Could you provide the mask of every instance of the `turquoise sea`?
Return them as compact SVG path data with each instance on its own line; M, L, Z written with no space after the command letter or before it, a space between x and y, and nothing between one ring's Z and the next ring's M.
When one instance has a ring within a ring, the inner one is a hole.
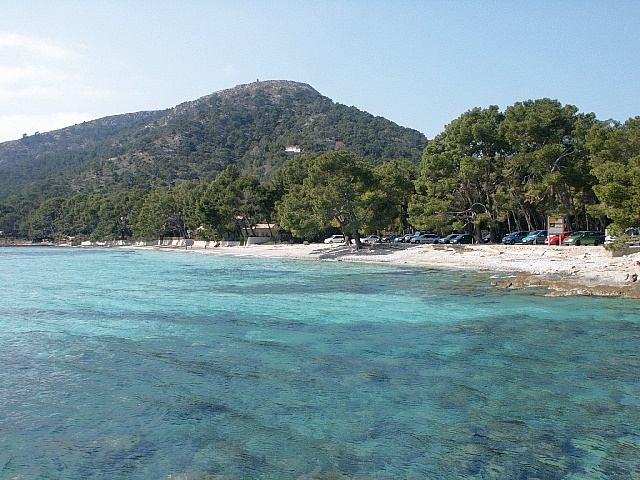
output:
M640 479L640 301L605 298L550 298L535 290L507 291L490 286L490 274L474 275L420 268L258 259L153 251L22 247L0 249L0 479L323 479Z

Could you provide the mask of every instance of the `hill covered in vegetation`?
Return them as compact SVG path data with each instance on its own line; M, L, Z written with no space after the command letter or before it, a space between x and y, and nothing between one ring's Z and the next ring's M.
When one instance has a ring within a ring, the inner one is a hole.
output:
M427 142L426 137L417 131L401 127L386 119L374 116L355 108L335 103L306 84L287 81L267 81L243 85L206 96L163 111L143 112L108 117L0 144L0 202L14 195L21 201L40 203L49 198L85 193L108 193L139 188L146 189L175 185L186 180L210 181L230 165L236 165L241 172L266 180L295 152L317 152L344 150L356 153L374 166L391 159L407 159L417 165Z

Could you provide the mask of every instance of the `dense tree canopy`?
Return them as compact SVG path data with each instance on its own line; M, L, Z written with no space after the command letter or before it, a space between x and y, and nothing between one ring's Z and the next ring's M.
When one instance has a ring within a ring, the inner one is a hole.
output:
M265 205L266 199L264 188L255 177L242 175L235 166L230 166L207 186L197 202L197 215L208 237L219 239L224 238L240 238L243 234L247 236L251 234L252 228L258 223L268 220Z
M592 172L597 179L594 189L600 201L603 213L614 222L614 226L618 231L630 226L640 226L640 117L635 117L621 125L616 122L609 122L600 124L590 131L588 138L588 144L592 153L591 160Z
M486 109L473 109L452 122L441 135L428 145L424 152L420 174L416 182L416 193L409 207L410 222L420 228L439 230L463 230L469 221L484 222L491 228L503 218L506 198L501 180L503 164L507 153L506 143L498 131L504 116L493 106Z
M298 236L304 237L334 225L359 245L361 232L365 229L374 229L380 226L380 213L385 203L385 197L373 168L356 155L348 152L332 152L321 155L307 164L307 173L301 184L295 185L283 197L277 208L281 226Z
M409 207L410 222L417 227L445 231L452 229L479 233L483 228L493 233L498 228L509 230L531 230L545 228L547 215L566 217L575 228L591 226L604 227L607 220L597 215L597 210L586 207L597 203L593 190L593 178L589 169L589 151L586 145L586 134L598 125L593 115L579 114L576 107L548 99L515 103L502 114L495 106L484 109L473 109L455 120L426 147L416 185L416 193Z

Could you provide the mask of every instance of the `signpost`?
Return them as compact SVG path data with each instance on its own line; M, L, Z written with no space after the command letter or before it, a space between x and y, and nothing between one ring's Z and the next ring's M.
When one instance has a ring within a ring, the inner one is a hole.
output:
M547 225L547 234L549 237L553 235L559 235L559 240L558 245L562 245L563 240L563 236L565 223L563 217L550 217L549 215ZM551 242L548 243L551 245Z

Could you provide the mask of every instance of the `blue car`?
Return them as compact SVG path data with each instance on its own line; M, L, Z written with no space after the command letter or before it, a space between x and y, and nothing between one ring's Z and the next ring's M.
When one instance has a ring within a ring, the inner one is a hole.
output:
M515 232L509 233L509 234L502 238L502 243L506 245L513 245L517 243L521 243L523 238L524 238L530 233L527 231L517 231Z
M536 230L531 232L521 240L521 243L526 244L533 245L544 244L544 241L547 235L547 230Z

